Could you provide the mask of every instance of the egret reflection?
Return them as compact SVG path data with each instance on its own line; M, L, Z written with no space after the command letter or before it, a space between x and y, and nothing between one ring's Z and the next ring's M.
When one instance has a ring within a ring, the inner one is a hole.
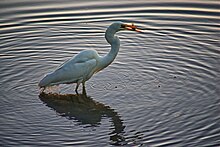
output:
M116 145L120 145L125 144L125 139L123 136L124 129L125 127L119 115L115 110L110 107L103 104L94 100L90 97L85 94L87 93L79 94L56 94L46 93L42 92L39 96L39 97L43 103L47 106L53 109L57 114L70 120L75 120L81 125L88 125L92 127L96 127L96 126L100 125L102 118L106 118L106 117L111 119L114 127L113 131L109 134L110 138L110 143Z

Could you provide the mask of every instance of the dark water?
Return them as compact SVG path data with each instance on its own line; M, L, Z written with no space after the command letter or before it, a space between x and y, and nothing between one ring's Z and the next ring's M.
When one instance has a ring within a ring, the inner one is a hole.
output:
M0 99L0 146L113 146L117 145L132 146L147 146L151 147L160 146L181 146L185 147L220 146L220 9L220 1L213 1L195 0L183 2L179 1L105 1L55 1L1 0L0 5ZM102 55L106 54L110 48L104 38L104 33L107 27L114 21L121 21L134 23L143 29L143 33L127 32L119 32L121 43L120 51L115 61L107 68L90 79L87 83L87 97L82 94L77 97L74 93L74 85L61 85L59 91L56 89L52 90L61 94L40 94L37 84L44 74L54 70L58 65L84 49L95 49Z

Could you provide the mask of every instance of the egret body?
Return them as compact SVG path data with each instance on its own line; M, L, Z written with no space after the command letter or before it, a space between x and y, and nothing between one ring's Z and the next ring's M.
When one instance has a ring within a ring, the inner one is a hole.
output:
M119 38L114 34L119 31L124 30L139 31L136 26L122 23L123 22L116 22L112 24L111 24L106 31L105 36L107 42L111 45L111 49L109 53L108 53L104 56L99 56L96 50L85 50L76 55L72 58L66 62L62 64L53 72L46 75L38 84L40 88L44 88L43 91L46 87L55 85L64 84L76 83L76 87L75 90L77 94L78 92L77 90L79 86L82 82L83 88L85 88L85 82L91 78L93 74L97 73L98 72L106 67L113 62L113 61L117 55L118 52L120 47L120 42Z

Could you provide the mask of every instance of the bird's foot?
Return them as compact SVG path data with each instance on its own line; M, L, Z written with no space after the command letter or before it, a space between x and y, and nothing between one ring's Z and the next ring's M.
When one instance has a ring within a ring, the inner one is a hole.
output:
M47 88L45 87L40 87L40 93L44 93L44 90Z

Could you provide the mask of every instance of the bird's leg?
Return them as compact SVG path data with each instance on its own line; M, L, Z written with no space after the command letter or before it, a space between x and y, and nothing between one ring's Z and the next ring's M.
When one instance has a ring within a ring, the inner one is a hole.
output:
M82 83L83 87L84 89L85 87L85 82Z
M77 83L75 90L76 94L78 95L78 88L80 84L81 83Z
M82 83L83 87L82 94L86 96L86 93L85 82Z

